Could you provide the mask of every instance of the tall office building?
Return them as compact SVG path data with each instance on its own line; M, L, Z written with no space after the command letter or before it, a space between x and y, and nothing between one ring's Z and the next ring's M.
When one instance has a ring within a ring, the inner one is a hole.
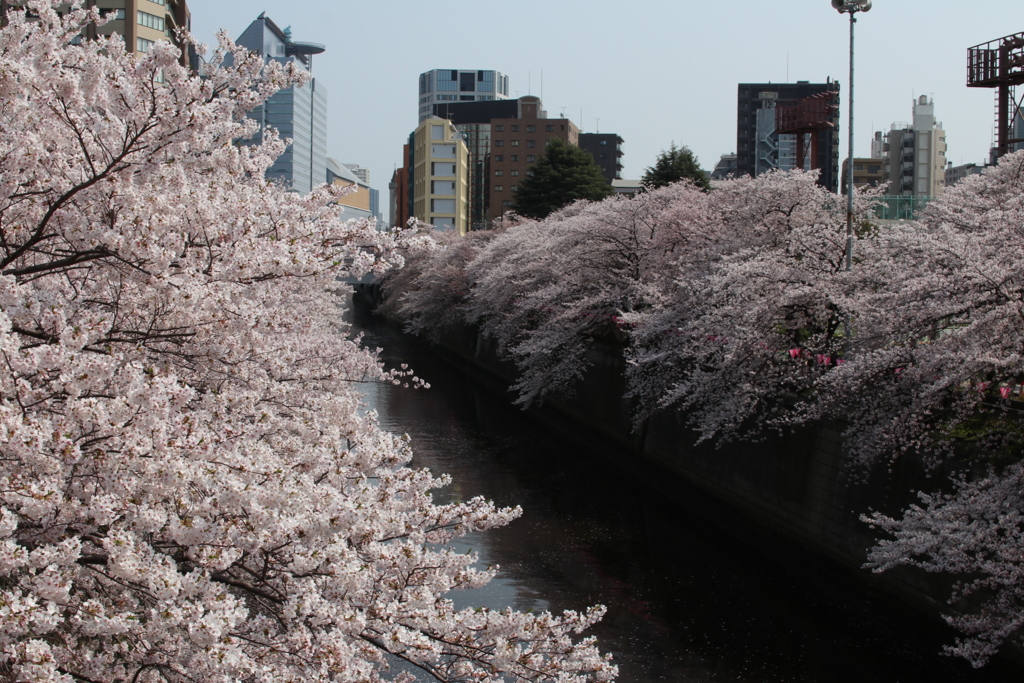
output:
M780 134L776 132L776 109L824 92L835 92L838 97L839 83L830 79L826 83L818 84L802 81L790 84L738 84L736 175L756 176L773 169L790 170L798 167L796 134ZM839 176L839 113L837 109L830 117L831 128L819 131L818 158L812 160L808 153L802 168L818 167L820 174L818 184L834 192L838 189Z
M894 123L886 136L885 150L887 163L888 194L909 197L934 197L942 193L946 184L946 142L945 133L934 114L934 101L922 94L913 104L913 121Z
M180 28L191 31L190 14L186 0L86 0L81 4L88 8L99 5L101 15L111 19L101 27L89 26L85 38L94 38L100 35L118 34L124 39L126 50L141 54L147 52L154 42L161 40L170 41L182 51L181 64L195 68L196 56L193 49L179 40L176 31ZM0 15L5 15L9 9L25 5L23 0L0 0Z
M493 70L466 70L436 69L420 74L419 79L419 114L418 121L421 123L432 115L432 106L436 103L488 101L508 99L509 88L507 75Z
M272 95L266 103L251 111L248 115L261 123L260 130L253 138L253 143L258 144L262 138L262 130L270 126L277 130L281 138L290 138L292 143L267 171L266 178L279 180L295 191L306 194L316 185L325 182L327 167L326 151L327 109L326 92L314 77L302 85L293 85ZM262 12L239 37L237 43L263 56L265 60L274 60L284 63L293 63L303 69L311 72L313 55L323 53L324 45L292 40L290 29L281 29Z

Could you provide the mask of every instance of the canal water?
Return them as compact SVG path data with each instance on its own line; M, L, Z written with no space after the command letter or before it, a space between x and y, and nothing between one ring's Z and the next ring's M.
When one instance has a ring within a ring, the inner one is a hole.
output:
M432 385L428 391L367 384L366 401L389 431L410 434L415 455L413 465L452 475L453 485L434 494L439 502L482 495L502 506L521 505L525 513L509 526L464 538L458 547L478 551L483 565L500 565L499 577L482 590L452 594L458 605L560 611L604 603L609 613L593 631L603 651L613 652L623 683L666 681L689 683L998 683L1024 680L1021 670L999 661L977 671L962 660L939 654L943 645L953 641L953 632L941 624L933 625L876 595L831 566L808 558L784 559L744 545L677 500L652 492L648 483L626 475L549 430L500 395L480 387L424 347L362 312L351 314L368 347L380 347L389 366L407 363Z

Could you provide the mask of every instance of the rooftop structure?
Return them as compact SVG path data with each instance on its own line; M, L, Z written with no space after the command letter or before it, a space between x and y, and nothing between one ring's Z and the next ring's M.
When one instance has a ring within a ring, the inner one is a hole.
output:
M432 115L432 106L437 103L489 101L508 99L508 76L500 72L489 70L434 69L419 75L419 98L418 121L421 123Z

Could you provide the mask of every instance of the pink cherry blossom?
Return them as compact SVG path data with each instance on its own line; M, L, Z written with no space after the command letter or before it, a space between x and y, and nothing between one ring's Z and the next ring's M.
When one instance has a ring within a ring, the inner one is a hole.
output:
M264 180L264 173L285 146L270 130L260 145L243 144L257 129L245 113L303 75L235 47L223 36L198 77L179 66L176 48L161 41L142 57L126 54L120 37L72 41L99 13L36 0L37 20L13 9L0 33L0 429L0 668L13 681L402 681L389 667L402 660L442 680L603 681L615 676L615 668L580 631L601 618L602 608L556 615L454 608L447 593L484 585L495 573L447 544L455 537L505 524L520 514L478 498L436 506L429 493L449 481L409 467L409 439L383 432L361 401L357 385L370 381L418 382L411 370L386 371L341 322L338 278L366 268L381 272L401 262L397 240L364 221L346 221L337 190L323 185L304 197Z

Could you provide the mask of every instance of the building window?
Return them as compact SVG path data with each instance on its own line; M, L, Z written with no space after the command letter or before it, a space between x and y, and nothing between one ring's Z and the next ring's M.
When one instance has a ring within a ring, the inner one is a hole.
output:
M546 124L545 127L545 131L549 132L553 132L555 130L555 126L552 124Z
M447 196L455 195L455 183L452 181L431 181L431 186L432 194Z
M157 30L162 31L164 30L164 18L139 10L137 12L138 24Z
M100 10L100 16L105 18L113 15L112 19L119 20L124 20L126 16L126 12L125 9L105 8Z
M496 125L492 127L495 132L503 132L503 125Z
M503 176L504 173L503 170L498 169L500 170L495 170L494 173L495 176Z
M492 144L496 147L502 147L503 145L503 140L494 140Z
M518 147L519 145L519 140L511 140L510 142L510 146L514 147Z
M431 199L431 209L432 213L455 214L455 199Z
M510 161L513 162L517 162L519 159L518 155L510 155Z
M502 162L503 160L503 155L495 155L494 157L494 161L497 162Z
M161 5L161 6L166 5L165 0L149 0L154 4Z
M509 200L503 200L501 205L503 206L501 207L511 207L513 201Z
M513 132L518 132L519 130L519 125L511 125L509 129Z
M526 143L526 147L531 148L537 147L536 146L536 141L534 140L527 140Z
M444 140L444 127L441 125L431 125L431 140Z
M531 133L536 131L536 126L534 125L527 125L526 128L526 132L530 132Z
M499 192L503 191L503 185L496 185L493 187L494 191Z
M516 192L518 188L518 186L516 185L511 185L510 187L510 191L512 192Z
M431 175L442 177L451 177L456 175L456 164L452 163L432 162L431 165Z
M443 144L431 145L431 156L435 158L456 158L456 150L455 145Z
M526 158L527 163L534 163L536 159L535 155L527 155Z
M454 219L449 217L436 217L432 219L432 225L437 229L443 231L451 231L454 227Z
M510 176L517 176L519 175L519 171L514 169L510 171Z
M142 53L148 52L153 45L154 41L149 40L139 37L137 40L137 51Z

